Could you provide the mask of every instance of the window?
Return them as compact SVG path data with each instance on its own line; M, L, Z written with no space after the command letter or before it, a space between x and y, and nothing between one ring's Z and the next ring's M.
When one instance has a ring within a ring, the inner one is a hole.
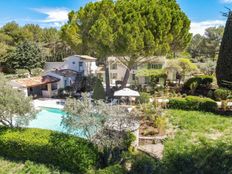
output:
M113 64L111 64L111 69L113 70L117 70L117 64L115 63Z
M64 83L64 87L68 86L67 85L67 80L65 78Z
M134 74L132 74L132 80L136 80L136 75Z
M79 71L83 71L84 70L83 66L83 62L79 62Z
M111 78L113 79L117 79L117 73L111 73Z
M75 61L73 61L72 63L74 66L75 62Z
M148 64L148 69L162 69L162 64Z

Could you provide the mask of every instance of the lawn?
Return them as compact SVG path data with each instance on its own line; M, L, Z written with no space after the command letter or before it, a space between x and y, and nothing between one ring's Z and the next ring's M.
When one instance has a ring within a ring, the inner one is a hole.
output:
M32 162L28 161L24 162L17 162L11 161L1 158L0 159L0 173L3 174L69 174L66 172L60 172L60 171L53 168L50 168L44 165L40 164L36 164Z
M167 173L228 173L232 172L232 117L225 117L209 113L194 111L170 110L166 112L170 122L175 128L177 132L174 138L171 138L165 142L164 158L163 160L167 169Z

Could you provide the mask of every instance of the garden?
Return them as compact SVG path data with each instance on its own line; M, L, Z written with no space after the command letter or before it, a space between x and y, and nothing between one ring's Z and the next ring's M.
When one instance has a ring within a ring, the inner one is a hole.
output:
M16 173L23 174L32 173L112 174L151 174L196 173L225 174L232 173L232 76L231 72L232 66L231 57L232 43L231 11L227 14L228 20L225 28L217 27L206 29L205 36L193 36L189 33L190 21L175 1L151 1L152 6L146 0L118 1L103 0L88 4L76 12L70 12L68 21L59 32L55 29L44 29L31 25L21 27L14 23L9 23L1 28L0 33L8 36L12 30L16 30L19 36L36 30L41 32L41 38L31 45L31 40L36 40L32 35L24 39L28 42L4 41L9 48L4 59L0 59L0 63L14 74L0 74L0 173ZM105 68L105 84L95 76L85 77L75 86L69 86L59 89L57 98L65 100L61 125L66 129L66 133L34 128L26 128L30 121L34 120L38 111L33 104L33 99L10 86L8 79L42 75L44 62L54 58L56 62L69 52L75 52L88 53L98 57L97 62ZM139 92L139 96L132 102L128 102L126 106L110 102L115 91L127 87L131 71L138 70L133 75L135 83L130 86ZM121 82L121 86L110 88L110 76L107 58L112 55L117 56L118 61L126 68L125 75ZM162 53L166 57L163 66L151 66L149 61L153 61ZM54 43L43 38L49 38L49 33L55 37ZM147 65L151 68L136 69L138 65ZM83 90L81 96L75 96L76 92ZM139 79L145 81L143 85L137 84ZM61 47L67 51L63 55ZM19 38L12 34L11 39ZM93 92L91 96L84 92ZM62 52L55 53L56 49ZM41 51L38 45L42 45Z

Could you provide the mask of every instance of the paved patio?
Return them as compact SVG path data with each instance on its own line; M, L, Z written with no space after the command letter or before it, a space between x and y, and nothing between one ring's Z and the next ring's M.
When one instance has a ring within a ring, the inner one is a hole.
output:
M63 109L64 107L65 100L61 99L57 99L45 98L39 98L41 99L37 99L33 100L33 105L34 103L35 108L46 107L50 108Z

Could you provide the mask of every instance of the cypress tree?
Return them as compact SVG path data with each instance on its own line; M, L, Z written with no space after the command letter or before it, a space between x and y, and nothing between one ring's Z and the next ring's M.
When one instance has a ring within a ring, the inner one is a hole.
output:
M219 56L218 58L216 70L216 74L217 80L219 87L229 88L232 89L232 12L231 10L228 14L228 18L227 20L225 29L222 41L220 48Z
M98 79L94 87L93 95L93 99L96 100L105 100L105 93L104 88L100 79Z

